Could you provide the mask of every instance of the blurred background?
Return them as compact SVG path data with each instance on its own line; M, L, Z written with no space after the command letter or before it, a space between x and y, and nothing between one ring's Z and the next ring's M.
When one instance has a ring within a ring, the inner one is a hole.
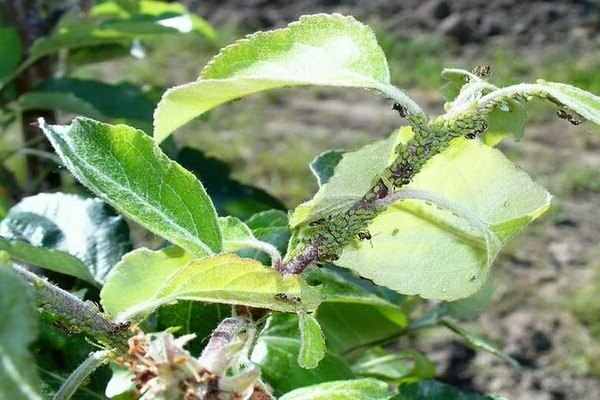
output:
M61 51L51 56L52 68L44 72L43 60L38 72L44 78L95 79L116 86L139 84L148 104L107 93L104 102L140 113L129 118L149 133L148 115L165 88L195 80L204 64L223 46L253 31L282 27L302 15L321 12L350 14L372 27L389 60L393 83L409 92L432 116L443 112L441 69L448 67L470 69L486 63L492 68L491 82L499 86L538 79L566 82L600 95L600 0L551 1L493 0L373 0L369 1L187 0L181 3L212 26L216 34L160 36L129 42L125 51L105 56L97 52L93 63L80 51L74 63L63 63ZM600 399L600 130L592 125L573 126L557 117L551 108L534 102L528 109L530 120L520 143L508 138L499 145L503 152L555 195L552 209L502 252L494 267L494 291L490 304L465 324L490 340L523 365L520 371L486 353L473 351L445 330L434 330L410 339L437 363L439 378L464 389L498 393L513 399L553 400L568 399ZM318 153L330 149L353 149L387 135L401 123L388 101L365 91L305 88L259 94L220 107L176 132L173 140L180 146L190 146L229 164L233 178L264 190L291 208L312 196L317 187L307 165ZM41 112L60 122L67 122L78 110L65 106L58 112L41 100L19 97L41 82L39 77L20 78L10 90L1 93L3 116L0 127L0 196L5 208L20 197L53 188L52 173L39 166L39 156L52 159L28 124ZM94 4L88 1L1 1L5 26L31 22L26 15L19 17L11 6L32 4L43 17L37 28L51 33L56 21L71 14L84 12ZM0 70L14 50L0 40ZM138 233L138 244L154 238Z

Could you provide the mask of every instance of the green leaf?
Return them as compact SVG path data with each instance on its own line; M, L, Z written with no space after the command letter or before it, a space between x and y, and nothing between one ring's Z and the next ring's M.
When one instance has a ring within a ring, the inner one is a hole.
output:
M310 169L317 179L319 186L320 187L327 183L334 174L334 170L335 168L341 160L345 152L340 150L329 150L318 155L310 164Z
M39 393L39 385L35 360L28 348L37 336L37 318L31 293L26 284L5 264L0 261L0 307L2 314L0 321L0 397L4 399L19 400L41 400Z
M502 140L505 136L512 135L517 141L522 138L525 124L527 119L527 114L523 105L513 100L509 100L501 108L497 108L486 115L486 120L488 127L480 137L483 142L490 146L494 146ZM441 89L442 93L447 101L451 102L459 95L475 98L482 93L487 93L500 89L470 72L459 69L444 69L442 76L447 82Z
M214 208L202 185L192 174L164 155L155 142L142 131L123 125L110 125L83 118L76 118L70 126L50 126L41 121L42 129L67 167L83 184L123 213L144 227L200 257L209 254L222 251L221 236Z
M114 2L105 2L93 8L84 19L69 16L63 18L51 34L35 41L31 47L28 58L10 75L0 81L0 89L28 67L39 59L64 49L69 50L91 47L105 48L110 46L128 43L135 39L150 39L167 34L197 33L211 40L215 39L215 32L207 22L190 12L180 4L170 4L159 1L152 1L144 0L133 10Z
M139 13L130 14L110 2L99 5L92 10L90 17L83 19L75 19L61 23L51 35L37 40L31 47L28 64L39 58L61 50L126 42L141 38L151 38L157 35L169 34L195 31L205 35L210 38L214 38L214 33L208 24L198 17L190 13L182 6L178 4L169 5L158 1L142 1Z
M453 142L446 152L434 156L406 189L406 198L424 196L425 200L400 200L376 217L368 228L373 240L363 242L356 240L347 247L336 264L352 270L376 283L405 294L417 294L426 298L453 300L470 296L478 290L486 280L493 260L501 246L520 232L527 224L540 215L549 207L550 195L544 188L534 182L498 151L475 141L460 139Z
M105 119L105 116L91 104L84 101L71 93L49 92L39 92L31 91L20 96L18 100L18 105L21 112L32 110L58 110L74 114L97 119Z
M152 122L152 114L156 104L136 85L125 82L114 84L109 84L97 81L71 78L59 78L44 81L25 96L36 95L69 96L92 108L102 116L96 117L91 114L78 113L91 118L121 120L125 121L142 122L147 126ZM40 103L41 108L62 109L60 104L49 103ZM65 111L73 111L71 108Z
M220 304L205 304L194 301L180 301L179 303L162 306L157 310L157 331L163 331L174 327L178 328L176 335L195 334L197 337L186 344L186 348L192 354L199 355L206 344L206 340L221 321L225 318L231 316L231 307Z
M582 116L584 118L593 122L600 126L600 97L576 87L562 83L548 82L542 80L538 80L534 87L546 92L550 97L553 100Z
M299 326L301 342L298 358L298 364L302 367L308 369L313 369L317 367L320 361L324 358L326 349L325 340L319 324L315 318L305 313L301 312L299 315Z
M132 247L129 237L129 229L123 217L115 214L111 207L98 199L81 197L76 195L57 193L48 194L42 193L25 199L10 209L8 216L0 224L0 235L14 242L5 244L10 247L9 253L18 260L63 273L76 276L87 281L102 283L110 270ZM59 251L32 248L31 246L42 247Z
M305 284L299 276L287 275L282 277L276 271L250 259L244 259L232 254L224 254L196 259L179 248L171 247L158 251L139 249L127 254L115 267L109 276L101 293L101 303L106 311L119 321L138 319L147 315L159 306L179 300L190 300L215 303L236 304L289 312L314 309L320 301L317 291ZM281 299L283 293L287 298Z
M223 238L223 247L225 252L233 252L250 248L266 253L269 257L273 266L277 266L281 264L281 255L277 249L269 243L258 240L253 234L249 227L237 218L233 217L219 217L219 223Z
M240 183L230 177L231 169L227 164L215 158L207 156L199 150L185 147L178 152L177 160L182 166L196 175L203 183L219 214L224 215L230 215L245 219L259 212L271 209L285 209L284 205L278 200L263 190L258 188Z
M46 269L75 277L96 285L98 284L85 265L80 259L68 253L62 251L40 247L33 246L24 241L10 241L0 236L0 251L6 251L14 260Z
M328 382L301 388L288 393L281 397L280 400L382 400L389 399L392 394L388 388L386 383L373 379L359 379L352 380Z
M260 241L268 243L272 245L278 250L280 254L285 254L291 234L288 225L288 217L285 212L278 210L269 210L254 215L245 222L252 231L253 235ZM238 254L244 257L257 259L266 265L270 260L264 253L258 250L247 249L239 252Z
M523 105L513 100L506 101L505 109L497 108L492 111L485 117L488 124L488 128L481 136L481 140L487 145L494 146L500 142L505 136L512 135L517 142L522 138L524 131L525 124L527 121L527 113Z
M117 17L129 23L133 22L136 23L149 22L172 28L179 32L195 32L201 34L210 39L215 39L216 33L209 23L194 13L189 11L185 6L180 3L167 3L162 1L148 0L118 0L113 2L109 1L97 5L89 12L94 16L102 16Z
M281 395L294 389L323 382L344 379L350 379L354 377L345 360L327 349L324 357L315 369L306 369L298 366L298 359L300 352L301 342L298 332L298 319L297 315L275 314L269 318L265 327L258 337L251 357L252 361L260 366L262 378L274 388L277 395Z
M225 48L205 67L197 81L171 89L165 93L156 110L154 135L157 141L162 141L178 128L194 118L223 103L254 93L270 89L294 86L317 85L366 88L377 90L407 105L413 113L421 111L401 92L391 85L386 58L371 29L352 18L340 15L317 14L306 16L282 29L266 32L258 32Z
M16 29L11 27L0 27L0 48L2 48L2 55L0 58L0 81L13 73L20 61L22 56L22 51L21 40Z
M384 170L393 162L396 157L394 150L401 140L402 131L406 131L411 128L403 128L399 132L395 132L386 140L378 141L363 147L356 151L344 153L336 167L334 175L324 184L310 201L300 204L294 211L290 219L290 226L295 227L331 215L335 215L345 212L367 193L382 175Z
M359 376L371 377L379 379L389 383L397 384L402 382L433 378L435 375L435 365L421 353L411 350L388 351L380 347L375 347L370 349L352 364L352 370Z
M233 217L219 217L218 220L220 228L222 233L225 251L234 251L238 249L238 247L231 243L249 241L257 240L247 225L237 218Z
M312 286L321 285L321 293L326 296L325 300L320 304L315 314L326 336L328 347L339 353L344 353L349 350L390 336L399 332L407 325L407 316L399 307L347 280L341 276L329 270L312 268L305 273L306 281Z
M500 400L500 398L495 396L487 396L475 393L463 392L452 386L433 380L424 380L419 382L402 384L400 387L400 393L391 399L396 400Z
M518 362L490 343L483 338L465 329L448 319L442 319L441 323L445 326L465 339L469 345L477 349L482 350L494 355L508 363L514 368L519 368L520 366Z
M257 213L251 216L246 222L249 228L254 232L258 231L262 229L271 229L284 228L288 226L288 216L286 212L279 210L269 210Z
M466 298L455 301L444 303L444 313L454 318L461 319L471 318L474 317L488 306L492 302L494 290L493 279L493 274L489 274L488 278L481 288L474 294Z

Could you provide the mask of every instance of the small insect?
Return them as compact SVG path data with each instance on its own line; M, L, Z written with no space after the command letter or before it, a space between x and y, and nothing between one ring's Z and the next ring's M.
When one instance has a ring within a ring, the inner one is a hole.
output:
M570 123L575 126L580 125L582 121L576 119L573 115L566 111L562 109L557 110L557 116L561 119L568 121Z
M364 230L366 231L361 231L357 233L358 239L361 241L367 240L371 240L372 238L372 236L368 230Z
M488 126L487 122L483 121L482 125L477 129L473 131L466 134L465 137L468 139L475 139L478 134L480 134L485 131L488 127Z
M300 297L296 296L291 296L285 293L276 293L274 296L275 299L282 301L293 303L300 303L301 301Z
M481 78L485 78L490 76L492 72L491 67L490 65L484 64L485 65L480 65L474 68L472 71L473 74Z
M400 116L400 117L405 118L408 116L408 112L406 108L401 105L400 103L396 102L395 102L392 107L393 110L397 111Z

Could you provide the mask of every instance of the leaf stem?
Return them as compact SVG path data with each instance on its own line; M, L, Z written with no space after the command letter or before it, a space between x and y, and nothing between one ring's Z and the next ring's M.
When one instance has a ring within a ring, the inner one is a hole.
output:
M278 271L281 267L282 262L282 258L280 253L277 248L269 243L258 240L247 240L235 241L226 241L226 245L232 246L236 248L251 248L259 250L264 252L268 254L271 260L271 266Z
M127 329L130 323L116 323L105 318L97 308L92 304L81 300L70 293L49 282L46 278L40 277L21 266L13 263L13 269L29 283L33 289L38 302L42 308L59 317L62 324L75 331L81 331L88 334L104 345L122 351L127 350L127 340L129 336Z
M290 274L299 274L306 268L313 263L317 261L319 255L318 248L316 244L309 244L297 255L287 263L281 267L278 271L283 275Z
M91 374L98 368L109 360L115 354L109 350L103 350L91 353L71 374L63 384L53 398L53 400L69 400L88 377Z
M421 115L425 123L430 119L420 106L411 98L405 93L401 90L390 84L375 84L376 89L392 100L399 103L401 105L406 109L408 115Z

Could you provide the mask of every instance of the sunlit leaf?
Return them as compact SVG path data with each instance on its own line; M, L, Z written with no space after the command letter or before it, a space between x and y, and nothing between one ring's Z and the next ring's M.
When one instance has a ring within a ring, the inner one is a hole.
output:
M155 113L155 127L154 134L157 141L162 141L176 129L194 118L223 103L260 91L291 86L316 85L368 88L380 91L402 103L409 101L403 93L391 86L387 61L371 29L352 18L340 15L317 14L306 16L282 29L254 34L225 48L205 67L197 81L171 89L165 93Z
M593 122L600 126L600 97L576 87L562 83L546 82L540 79L535 86L546 92L552 99L580 115L584 118Z
M440 200L436 204L420 200L406 200L397 202L377 217L367 228L373 237L370 242L356 240L347 247L336 264L350 269L375 282L404 294L417 294L423 297L451 300L467 297L477 291L487 279L491 264L502 244L518 234L526 225L545 211L549 207L550 196L546 190L534 182L498 151L483 145L479 142L460 139L454 142L447 151L433 157L406 189L436 194L431 198Z
M110 125L83 118L76 118L70 126L50 126L41 122L42 129L67 167L79 181L134 221L198 256L222 251L221 236L214 208L201 183L189 172L163 154L154 141L142 131L123 125Z
M293 275L282 276L273 269L251 259L244 259L232 254L224 254L196 259L175 246L158 251L139 249L128 254L115 266L101 292L101 303L106 311L119 321L138 319L148 314L161 305L180 300L189 300L216 303L235 304L291 312L314 309L320 303L320 297L317 291L305 284L299 276Z
M373 379L357 379L353 380L328 382L301 388L288 393L281 397L280 400L382 400L389 399L392 394L386 383Z
M401 139L401 133L394 132L388 139L376 142L363 147L355 151L344 153L341 159L335 168L333 176L319 190L311 200L301 204L295 209L290 219L290 226L295 227L301 224L305 224L326 216L339 214L349 209L370 190L386 169L394 160L396 156L394 151Z

